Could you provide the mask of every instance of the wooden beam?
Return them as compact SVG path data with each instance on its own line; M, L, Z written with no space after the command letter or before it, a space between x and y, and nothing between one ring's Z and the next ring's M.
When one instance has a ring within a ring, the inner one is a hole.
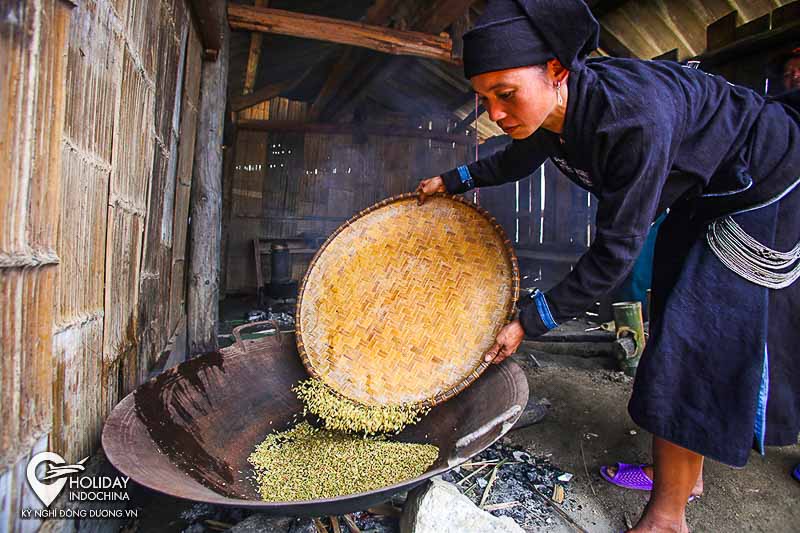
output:
M229 58L228 54L230 34L223 25L218 58L214 62L204 61L201 75L201 97L198 113L198 122L190 206L191 219L188 274L187 309L187 338L190 356L218 349L217 335L219 288L219 268L221 252L222 191L223 155L222 145ZM225 0L207 2L209 11L216 17L225 19Z
M788 25L800 19L800 0L795 0L772 11L772 28L774 29L786 25Z
M433 0L428 3L428 7L424 11L420 11L413 21L412 28L417 31L433 33L442 32L454 22L465 15L474 0Z
M291 90L301 83L313 70L314 64L300 75L292 79L286 81L266 85L257 89L249 94L232 97L230 104L231 111L237 112L278 96L283 93Z
M352 78L364 57L364 50L348 47L331 69L327 78L309 110L309 121L317 121L322 116L323 112L333 97L337 95L347 80ZM371 25L384 26L388 24L391 16L396 10L402 0L377 0L367 12L364 22ZM359 69L370 73L368 67Z
M215 1L201 0L189 0L189 7L197 23L198 30L204 50L204 59L208 61L216 61L221 46L223 33L226 27L226 15L224 9L220 12L215 9Z
M261 54L263 39L263 34L258 32L252 32L251 37L247 66L243 88L243 94L248 94L252 92L255 82ZM255 0L253 4L257 7L266 7L269 0Z
M474 145L474 137L466 132L459 134L430 130L404 125L353 123L310 122L287 120L258 120L242 119L237 122L237 127L239 131L245 130L270 132L319 134L334 135L367 135L397 137L411 137L467 145Z
M476 0L437 0L432 3L430 7L414 18L412 29L417 30L423 28L428 33L438 33L443 31L466 12ZM392 74L392 68L399 68L401 61L388 62L383 58L377 58L368 67L374 74L369 81L358 86L343 97L335 96L328 107L339 114L348 109L368 92L372 82L383 79ZM452 62L460 64L460 59Z
M692 59L701 61L701 68L719 65L749 54L761 53L779 46L796 41L800 26L800 21L796 21L780 26L769 31L747 37L730 43L718 49L708 51Z
M600 29L600 36L599 40L601 49L610 55L615 57L630 58L638 58L635 54L601 24Z
M678 52L679 52L677 48L670 50L665 52L657 56L652 58L653 60L668 61L678 62L679 55Z
M771 29L771 14L767 12L767 14L735 28L735 40L745 39L744 38L762 33Z
M587 2L593 14L598 20L604 15L617 9L627 2L629 0L590 0Z
M479 105L477 109L474 109L455 126L454 131L458 132L461 131L469 131L472 127L472 123L476 121L485 111L484 105Z
M231 98L231 111L237 112L262 102L278 96L283 92L289 90L297 81L291 80L277 83L269 84L260 88L254 92Z
M706 43L706 50L709 51L720 48L735 41L736 37L736 27L738 12L732 11L708 26L706 33L707 40Z
M367 48L393 55L408 55L440 60L448 62L458 62L452 58L452 40L448 37L418 32L398 30L356 22L269 8L264 8L235 4L230 4L228 8L228 17L231 28L286 35Z

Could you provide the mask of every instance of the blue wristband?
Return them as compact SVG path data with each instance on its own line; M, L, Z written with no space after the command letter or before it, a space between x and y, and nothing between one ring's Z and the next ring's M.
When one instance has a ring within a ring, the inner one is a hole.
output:
M459 174L461 182L467 187L467 190L473 189L475 187L474 182L466 165L462 165L456 168Z
M532 296L540 316L545 326L550 330L551 330L559 326L558 325L553 318L543 292L536 288Z

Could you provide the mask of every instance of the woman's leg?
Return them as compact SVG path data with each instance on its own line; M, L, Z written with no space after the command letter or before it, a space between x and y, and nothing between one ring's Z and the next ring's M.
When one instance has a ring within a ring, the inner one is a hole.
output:
M686 504L702 470L703 456L657 437L653 437L654 479L654 487L649 501L639 522L631 531L636 533L651 532L689 532L685 517Z

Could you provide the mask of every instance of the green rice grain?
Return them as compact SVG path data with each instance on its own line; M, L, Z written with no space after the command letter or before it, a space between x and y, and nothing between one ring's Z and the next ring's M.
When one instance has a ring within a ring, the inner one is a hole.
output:
M337 431L313 428L308 422L303 421L290 430L269 434L248 458L254 468L256 485L263 500L272 502L321 499L369 491L404 481L422 475L438 458L438 449L435 445L393 442L381 437L364 437Z

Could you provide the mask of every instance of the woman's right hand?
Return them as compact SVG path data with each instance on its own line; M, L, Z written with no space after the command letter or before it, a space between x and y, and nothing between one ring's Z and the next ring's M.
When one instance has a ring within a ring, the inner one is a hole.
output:
M427 196L430 196L436 193L443 193L447 191L441 176L437 176L431 178L420 181L420 182L415 192L418 194L418 204L422 206Z

